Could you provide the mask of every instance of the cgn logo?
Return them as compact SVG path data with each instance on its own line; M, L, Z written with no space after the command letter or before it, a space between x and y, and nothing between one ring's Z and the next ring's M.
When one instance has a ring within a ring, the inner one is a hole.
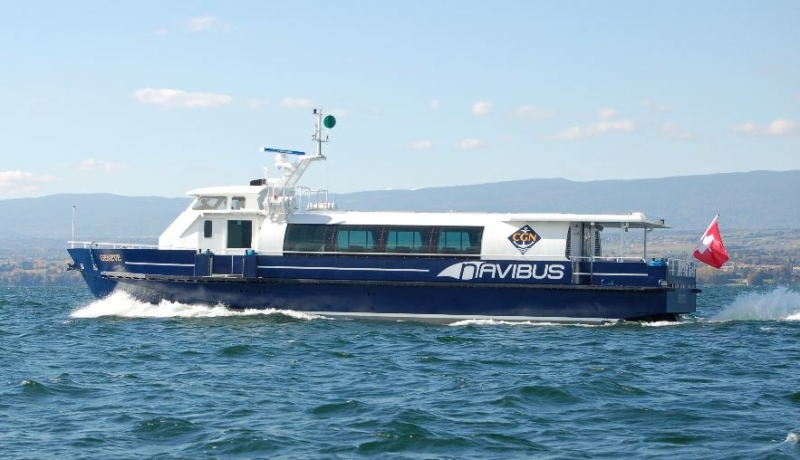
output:
M524 256L541 238L530 226L526 224L508 237L509 240Z

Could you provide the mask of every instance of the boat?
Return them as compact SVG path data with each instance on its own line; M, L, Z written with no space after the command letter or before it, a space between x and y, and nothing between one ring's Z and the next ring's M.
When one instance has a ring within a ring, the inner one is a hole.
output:
M647 253L648 232L669 227L662 219L652 219L640 212L622 214L340 211L331 193L299 185L299 179L311 164L326 159L321 150L336 119L315 109L314 153L272 148L261 149L275 154L281 177L255 179L246 185L203 188L190 191L191 203L160 235L157 246L70 240L71 268L79 271L95 297L102 298L121 291L140 301L155 303L163 301L220 305L233 309L270 309L299 311L331 318L360 318L450 323L467 320L521 321L568 323L602 323L629 320L675 320L696 310L696 268L693 260L651 258ZM642 231L644 244L642 254L604 256L602 232Z

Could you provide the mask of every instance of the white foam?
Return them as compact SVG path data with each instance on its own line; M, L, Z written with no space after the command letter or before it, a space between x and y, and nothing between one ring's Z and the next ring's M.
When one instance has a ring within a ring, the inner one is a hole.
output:
M800 442L800 432L794 431L790 431L787 435L785 442L798 443Z
M641 326L646 327L662 327L679 326L683 324L683 323L676 321L654 321L652 322L640 322Z
M508 321L504 321L489 319L471 319L467 320L462 320L447 324L450 326L460 326L483 325L550 325L554 325L554 323L534 323L529 321L519 322Z
M752 292L737 297L732 304L709 320L713 321L800 321L800 293L790 290L785 287L780 287L768 292Z
M290 310L266 309L255 309L233 310L221 305L187 304L163 300L158 304L153 304L137 301L125 293L117 292L103 299L97 300L84 307L77 309L70 314L70 318L95 318L107 316L130 318L171 318L180 317L193 318L216 317L265 315L281 314L297 319L309 320L324 318L320 316Z

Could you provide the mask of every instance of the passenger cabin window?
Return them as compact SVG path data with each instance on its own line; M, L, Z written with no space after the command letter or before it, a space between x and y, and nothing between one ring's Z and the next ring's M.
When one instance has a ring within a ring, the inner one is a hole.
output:
M213 229L211 220L207 220L205 221L204 222L204 237L207 238L211 238L212 236L212 231Z
M233 210L237 210L244 209L245 205L245 198L243 197L233 197L231 203L231 209Z
M229 220L228 223L227 244L227 248L250 248L252 240L252 221L246 220Z
M430 252L430 242L432 229L428 227L388 227L386 235L385 248L386 252L395 253L426 253Z
M483 229L474 227L442 227L439 232L438 237L438 252L441 254L476 254L480 253L480 245Z
M335 251L340 252L375 252L377 239L376 232L380 230L375 227L365 226L339 226L336 229L335 243L336 241Z
M194 205L192 209L195 210L225 210L227 205L227 198L219 196L201 196Z
M289 224L285 234L283 251L291 253L321 253L325 251L327 240L327 233L331 226L324 225L302 224Z
M283 251L287 253L312 254L329 254L366 253L370 255L390 254L395 255L406 255L416 257L465 257L474 258L480 255L483 227L408 226L378 225L335 225L313 224L289 224L285 234Z

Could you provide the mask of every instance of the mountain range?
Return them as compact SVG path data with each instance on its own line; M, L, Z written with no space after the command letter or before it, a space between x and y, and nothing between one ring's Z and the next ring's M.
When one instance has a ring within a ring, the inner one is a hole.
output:
M702 232L717 212L723 228L752 230L800 228L800 171L755 171L751 172L672 177L668 178L577 182L564 179L532 179L483 184L404 190L388 190L340 194L335 197L340 209L361 210L535 212L606 213L643 212L652 218L664 219L676 229ZM13 239L44 238L67 240L71 238L74 206L76 215L76 236L77 240L122 241L137 239L155 239L189 203L189 198L137 197L108 194L59 194L44 197L0 200L0 215L3 223L0 227L0 237Z

